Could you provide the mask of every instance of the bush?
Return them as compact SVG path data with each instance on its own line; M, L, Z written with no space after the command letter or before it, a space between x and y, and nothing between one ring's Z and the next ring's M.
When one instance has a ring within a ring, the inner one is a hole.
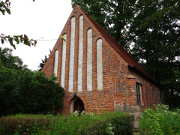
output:
M133 116L129 116L129 115L125 113L116 112L114 113L99 114L94 114L84 113L80 116L75 114L62 116L58 115L59 116L47 115L18 115L6 117L0 119L0 134L17 134L15 135L24 134L32 134L37 135L42 134L63 135L123 135L132 135L133 133Z
M41 115L14 115L16 116L12 116L1 118L0 121L0 134L4 135L23 134L29 134L36 133L42 130L48 129L49 124L50 120L49 116Z
M122 117L117 117L110 119L110 121L115 128L113 130L114 134L123 135L130 135L134 132L133 131L134 117L132 116L120 116Z
M34 72L27 69L19 70L11 69L3 67L0 67L0 116L3 115L7 115L19 113L34 113L32 114L43 113L52 112L58 108L58 109L62 107L63 103L62 104L62 99L64 94L64 90L58 85L60 84L55 83L56 77L52 76L51 78L47 78L43 72Z
M93 125L86 129L83 129L81 133L81 135L132 135L133 133L133 125L134 117L132 116L128 116L125 115L121 116L117 116L113 117L113 116L107 119L108 120L101 121L97 123L93 124Z
M155 105L155 110L150 109L145 110L140 121L139 126L139 130L141 134L146 135L152 134L165 135L175 135L180 134L180 115L179 110L173 111L169 111L169 107L166 105L157 105L156 107Z
M56 82L56 78L55 76L51 76L50 78L45 77L45 74L42 72L34 72L26 68L26 64L24 66L22 61L19 57L15 56L12 55L12 50L7 48L4 49L0 48L0 117L3 115L7 115L19 113L31 113L35 114L40 113L45 113L49 112L53 113L56 109L60 109L62 106L62 99L64 94L64 90Z

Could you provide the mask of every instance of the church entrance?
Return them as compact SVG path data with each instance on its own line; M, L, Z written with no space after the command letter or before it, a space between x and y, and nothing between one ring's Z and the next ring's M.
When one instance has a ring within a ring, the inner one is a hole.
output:
M80 113L82 113L82 112L84 109L84 105L82 100L78 97L74 97L71 101L71 113L74 113L76 111Z

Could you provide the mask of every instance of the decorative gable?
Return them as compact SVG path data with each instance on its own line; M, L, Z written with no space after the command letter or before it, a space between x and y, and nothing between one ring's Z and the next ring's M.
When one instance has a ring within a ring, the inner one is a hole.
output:
M114 39L100 26L85 13L79 6L75 6L56 43L42 71L49 77L54 73L57 77L57 82L64 88L65 92L64 103L64 107L63 112L66 113L75 111L77 108L81 108L81 110L87 110L91 112L113 111L121 109L121 111L135 110L139 109L139 106L143 106L145 108L149 106L160 102L158 95L158 87L154 85L153 80L135 60L128 52L124 50L122 46ZM157 97L151 98L153 96L149 96L150 90L150 86L154 86L153 93ZM140 84L139 91L137 91L136 84ZM139 102L136 102L138 98Z
M89 20L87 16L80 8L81 7L76 6L72 12L54 48L52 52L55 52L55 54L51 53L50 57L54 57L54 71L50 73L55 75L57 76L57 80L61 85L63 87L69 92L73 92L75 91L82 92L82 90L86 87L87 92L88 91L92 91L93 89L94 81L96 81L97 89L102 91L103 87L103 46L102 36L100 34L94 27ZM46 65L50 65L48 64L46 64L42 71L46 71L47 67ZM92 73L96 72L96 78ZM86 80L86 85L83 86L83 85ZM46 62L49 63L49 61ZM59 57L59 62L58 60ZM51 75L46 75L49 76Z

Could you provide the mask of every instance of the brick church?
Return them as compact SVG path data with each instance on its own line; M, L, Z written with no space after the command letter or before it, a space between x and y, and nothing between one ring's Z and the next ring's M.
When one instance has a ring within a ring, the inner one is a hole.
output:
M128 111L134 113L140 111L145 108L152 107L152 105L160 103L160 94L158 86L151 77L123 47L114 39L98 24L85 13L79 6L75 6L70 16L47 61L42 71L49 77L54 73L57 77L57 81L65 90L63 113L75 112L76 110L81 111L95 112L116 111Z

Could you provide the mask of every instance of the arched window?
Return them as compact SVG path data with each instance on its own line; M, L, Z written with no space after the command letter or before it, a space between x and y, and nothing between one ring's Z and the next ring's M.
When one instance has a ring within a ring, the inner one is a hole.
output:
M159 96L159 100L162 104L163 100L162 93L160 89L158 89Z
M137 104L141 105L141 84L140 83L136 83L136 87L137 97Z

